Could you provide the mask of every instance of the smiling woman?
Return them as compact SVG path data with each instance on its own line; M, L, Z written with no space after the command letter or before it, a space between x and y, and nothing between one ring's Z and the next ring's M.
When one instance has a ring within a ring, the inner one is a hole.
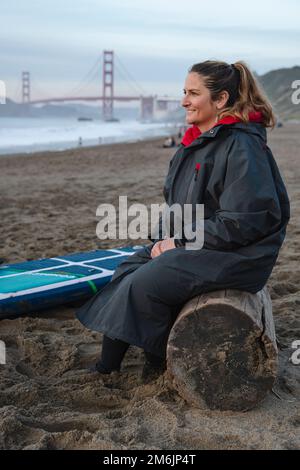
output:
M199 127L203 133L204 132L212 127L216 121L216 116L214 103L211 98L208 88L205 86L204 81L197 73L189 73L186 80L184 92L184 96L182 103L186 110L186 122L189 124L193 124ZM226 98L228 98L228 92Z
M233 65L215 61L207 61L194 65L189 71L184 88L185 95L182 102L187 112L187 123L191 125L171 161L163 190L167 206L191 204L195 214L199 204L204 204L204 218L199 225L183 217L183 234L204 232L204 242L201 248L195 247L194 241L179 236L171 222L169 238L163 237L165 227L161 226L156 239L151 239L153 243L140 250L119 265L108 285L77 312L78 319L87 327L104 333L102 355L94 370L104 374L120 369L121 362L130 344L143 348L146 354L143 378L149 376L151 370L162 371L165 367L166 349L169 333L183 305L192 298L205 292L226 289L237 289L255 293L264 287L272 271L285 236L286 228L290 217L288 196L276 163L267 144L266 127L274 126L274 117L271 106L260 90L251 72L242 61ZM193 230L185 230L191 224Z

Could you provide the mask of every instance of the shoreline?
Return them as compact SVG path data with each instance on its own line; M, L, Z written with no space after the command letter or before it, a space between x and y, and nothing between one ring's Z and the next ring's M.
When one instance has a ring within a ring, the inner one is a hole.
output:
M152 137L148 137L123 141L111 142L105 142L100 144L81 146L77 146L64 149L50 149L38 150L30 152L23 151L12 153L0 154L0 159L5 158L14 158L18 157L23 158L27 158L33 156L39 155L39 157L43 157L43 155L63 154L69 152L77 152L82 153L83 149L85 151L101 149L106 147L108 149L112 146L131 144L136 144L144 142L148 142L163 141L166 136L154 136Z
M137 120L135 121L124 121L113 129L105 127L105 122L99 121L100 122L98 131L100 135L94 136L95 128L91 134L91 128L83 126L82 128L72 129L73 137L67 134L71 132L70 127L74 126L73 122L69 123L65 122L63 128L58 127L53 129L45 127L38 127L19 129L6 129L8 132L15 131L15 138L17 141L21 138L18 132L27 130L30 137L33 130L36 133L40 132L42 136L41 142L33 142L20 146L10 145L0 146L0 157L8 155L40 153L46 151L63 151L105 145L113 145L119 143L128 143L137 142L150 139L165 138L170 135L177 135L179 127L184 127L177 122L161 122L143 123ZM51 140L43 142L44 134L45 130L49 134L47 138L52 137L56 135L56 141ZM65 137L61 139L62 132ZM21 137L25 139L25 135Z

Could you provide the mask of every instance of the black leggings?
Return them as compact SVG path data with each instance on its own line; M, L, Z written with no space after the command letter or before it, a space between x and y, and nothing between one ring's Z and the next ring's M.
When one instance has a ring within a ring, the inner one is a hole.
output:
M103 368L105 372L110 372L114 370L120 370L121 363L130 345L130 344L118 339L112 339L104 335L103 337L103 341L101 359L97 364L98 369L102 369ZM147 352L145 352L146 360L155 366L159 365L163 360L163 358Z

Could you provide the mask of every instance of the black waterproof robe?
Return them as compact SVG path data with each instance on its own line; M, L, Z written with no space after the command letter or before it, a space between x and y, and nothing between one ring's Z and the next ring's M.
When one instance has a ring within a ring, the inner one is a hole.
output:
M205 292L228 288L243 290L254 293L263 288L269 278L285 236L286 228L290 215L289 199L276 163L266 141L266 129L259 123L220 124L205 132L187 147L181 144L170 162L168 174L165 181L164 194L167 205L190 203L204 204L204 243L201 249L187 250L184 246L169 250L152 259L150 253L155 241L139 251L120 264L109 283L77 311L77 317L86 327L103 333L112 338L120 339L154 354L165 357L167 340L171 328L182 306L192 297ZM195 182L195 167L200 162L199 176Z

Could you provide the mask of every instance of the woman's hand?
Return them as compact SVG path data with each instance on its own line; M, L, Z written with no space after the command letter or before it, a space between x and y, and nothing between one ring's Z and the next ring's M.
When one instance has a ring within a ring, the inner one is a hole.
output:
M151 257L154 258L159 255L168 250L176 248L174 241L174 238L166 238L166 239L156 242L151 251Z

